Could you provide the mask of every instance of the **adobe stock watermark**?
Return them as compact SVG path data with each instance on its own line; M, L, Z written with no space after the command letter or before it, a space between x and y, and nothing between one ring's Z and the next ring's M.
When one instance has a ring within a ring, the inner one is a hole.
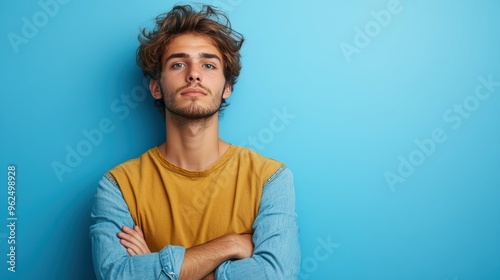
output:
M385 9L383 9L377 12L373 10L370 12L372 19L364 24L364 27L361 28L357 26L353 28L355 33L353 39L353 43L351 44L344 41L339 44L340 49L346 59L347 63L351 63L353 54L360 54L362 50L369 46L374 38L380 35L383 29L388 27L391 23L394 16L400 14L404 9L399 0L390 0L387 4Z
M465 119L469 119L472 115L480 106L481 102L487 101L500 85L500 81L494 81L491 73L487 78L481 76L477 77L479 82L476 87L474 93L467 96L460 103L456 103L448 109L444 111L442 115L445 126L441 127L437 127L432 130L429 136L423 139L414 139L415 147L407 156L401 155L398 156L398 168L393 172L387 170L384 174L386 181L392 192L396 191L396 186L406 181L415 171L418 167L425 163L426 159L432 156L438 148L438 145L445 143L449 138L446 132L447 129L458 130L462 125Z
M20 33L10 32L7 35L11 46L13 50L16 54L19 53L19 49L20 45L24 44L28 44L30 39L32 39L38 34L39 30L47 25L50 19L55 17L60 11L61 6L66 4L71 0L41 0L37 2L40 9L37 11L29 18L25 16L21 18L22 24L21 28Z
M70 173L82 163L84 159L92 153L95 147L97 147L103 142L105 135L114 132L116 127L111 117L103 117L94 128L88 129L84 129L81 131L82 139L74 145L68 145L65 147L66 153L64 160L60 161L52 161L51 166L59 182L62 182L65 174ZM148 78L142 78L143 85L133 87L130 93L121 95L120 97L113 100L110 105L110 109L118 119L123 121L125 119L129 116L131 111L139 106L139 104L145 100L149 94Z
M287 108L283 107L281 110L273 109L273 116L270 120L267 126L261 129L256 135L249 136L245 142L240 143L240 146L247 146L247 147L259 150L264 150L266 145L270 143L274 140L275 134L284 131L286 127L290 124L292 120L296 118L296 115L288 113Z
M301 262L301 268L299 274L299 279L309 279L311 275L318 269L320 263L322 263L329 259L336 249L340 247L340 244L334 243L330 235L325 238L319 238L321 237L316 238L317 245L314 250L313 254L305 258Z

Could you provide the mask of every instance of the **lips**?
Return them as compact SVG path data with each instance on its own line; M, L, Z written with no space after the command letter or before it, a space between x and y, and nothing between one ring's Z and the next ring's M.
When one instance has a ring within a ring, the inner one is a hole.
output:
M207 95L202 89L198 88L188 88L182 91L181 90L181 95L184 96L192 97L197 96L203 96Z

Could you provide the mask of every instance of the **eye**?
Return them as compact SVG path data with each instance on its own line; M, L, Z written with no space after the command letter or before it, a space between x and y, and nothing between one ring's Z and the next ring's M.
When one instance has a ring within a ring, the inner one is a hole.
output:
M205 64L204 67L208 69L215 69L216 68L215 65L211 64Z
M180 63L176 63L172 64L172 66L171 67L175 69L184 67L184 64L179 62Z

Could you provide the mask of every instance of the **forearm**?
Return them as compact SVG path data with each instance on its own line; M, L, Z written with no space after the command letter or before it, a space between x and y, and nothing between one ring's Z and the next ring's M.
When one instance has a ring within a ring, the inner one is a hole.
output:
M110 249L101 249L93 248L94 266L96 271L97 279L175 279L170 277L175 274L176 269L174 265L170 265L170 263L174 263L183 258L183 248L168 246L156 253L133 256L133 258L126 253L116 258L117 257L115 252L108 253Z
M256 275L259 275L259 279L297 279L300 262L300 249L298 241L298 230L295 226L275 232L275 235L267 239L256 248L252 257L239 260L234 260L226 261L216 269L216 280L247 280L256 279Z
M90 228L90 236L92 243L92 252L95 271L98 279L175 279L171 277L179 274L183 260L185 248L176 246L167 246L157 253L130 257L126 250L121 244L117 234L121 231L121 227L125 225L132 227L134 223L128 211L128 208L117 186L113 185L107 178L103 178L100 182L91 213L93 223Z
M216 273L216 279L221 280L236 280L255 279L256 274L261 279L297 279L300 265L300 248L298 238L298 228L296 220L295 207L295 199L293 187L293 178L291 173L287 168L279 173L264 188L259 207L259 211L253 226L253 241L255 249L251 258L233 261L227 261L217 268Z
M215 278L210 278L217 267L224 262L231 259L239 259L251 256L251 254L253 247L248 248L248 241L251 245L250 235L228 234L208 242L188 249L186 249L179 279L181 280L196 279L213 279Z

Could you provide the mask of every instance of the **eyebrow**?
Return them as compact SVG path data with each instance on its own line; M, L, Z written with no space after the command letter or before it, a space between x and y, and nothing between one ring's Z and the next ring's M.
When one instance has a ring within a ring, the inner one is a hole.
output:
M166 64L170 59L179 58L190 58L190 55L186 53L174 53L172 54L166 58L165 63ZM216 59L220 61L221 63L221 61L220 57L215 54L207 53L201 53L200 52L199 57L209 59Z

